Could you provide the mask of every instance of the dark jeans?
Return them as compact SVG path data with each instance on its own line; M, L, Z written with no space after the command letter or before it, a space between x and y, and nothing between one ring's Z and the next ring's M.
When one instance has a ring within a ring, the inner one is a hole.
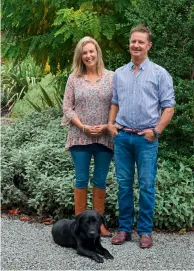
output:
M89 173L90 163L93 155L94 161L93 184L96 187L101 189L105 189L106 187L106 180L111 160L112 160L113 155L113 151L101 144L93 143L95 144L84 145L84 146L80 145L74 146L70 148L71 153L75 169L76 179L75 186L79 189L86 188L88 185L89 177Z

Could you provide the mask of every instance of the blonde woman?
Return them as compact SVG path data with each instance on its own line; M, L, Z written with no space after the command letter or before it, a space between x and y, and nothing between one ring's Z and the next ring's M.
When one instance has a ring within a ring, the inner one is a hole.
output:
M113 72L105 69L103 63L101 50L96 40L90 37L83 37L78 43L75 50L73 61L73 70L68 79L66 86L63 105L63 125L70 125L68 136L65 149L70 150L75 169L75 173L76 177L74 191L75 213L76 215L87 209L87 196L89 177L89 170L92 156L94 159L93 186L93 209L103 214L104 210L106 189L106 179L111 161L113 156L113 144L112 139L107 130L108 115L112 96L112 84ZM102 224L101 229L101 236L107 237L112 235Z

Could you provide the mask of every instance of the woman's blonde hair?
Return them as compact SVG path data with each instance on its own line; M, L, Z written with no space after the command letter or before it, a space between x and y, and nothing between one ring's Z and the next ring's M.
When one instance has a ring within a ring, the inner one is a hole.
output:
M102 57L102 52L100 47L96 40L88 36L86 36L79 41L75 49L73 60L72 71L73 74L79 76L84 76L82 75L86 74L86 67L82 60L83 47L87 44L90 43L94 44L96 48L97 52L97 67L96 67L98 75L102 75L104 70L104 65Z

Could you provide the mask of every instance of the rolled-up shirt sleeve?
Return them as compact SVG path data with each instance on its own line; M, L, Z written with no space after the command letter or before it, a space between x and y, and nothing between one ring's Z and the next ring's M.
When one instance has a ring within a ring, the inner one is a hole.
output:
M63 102L63 116L62 120L61 125L65 126L70 124L72 119L77 117L77 115L74 110L75 108L75 97L74 86L73 77L74 76L70 75L67 82L66 86L65 91Z
M117 86L117 76L115 71L113 78L112 89L113 87L113 94L112 98L111 103L114 104L118 105L118 101Z
M173 85L173 81L172 78L169 73L165 70L164 69L160 77L159 88L159 94L160 106L161 108L165 108L174 107L176 103L175 101L175 97Z

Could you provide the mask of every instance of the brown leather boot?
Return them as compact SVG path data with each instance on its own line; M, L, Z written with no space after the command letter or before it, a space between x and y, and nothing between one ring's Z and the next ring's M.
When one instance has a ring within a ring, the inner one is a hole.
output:
M86 210L87 204L87 196L88 188L79 189L75 187L74 188L74 195L75 211L75 215L79 214Z
M93 209L100 213L101 214L105 213L104 212L105 198L106 193L106 189L101 189L94 187L93 188ZM111 237L112 235L105 227L102 223L100 230L101 230L101 236L104 237Z

